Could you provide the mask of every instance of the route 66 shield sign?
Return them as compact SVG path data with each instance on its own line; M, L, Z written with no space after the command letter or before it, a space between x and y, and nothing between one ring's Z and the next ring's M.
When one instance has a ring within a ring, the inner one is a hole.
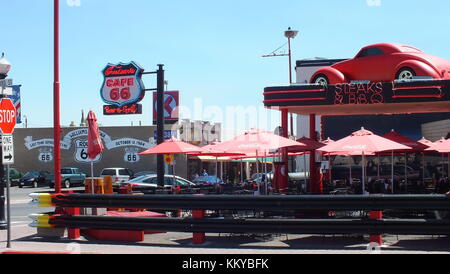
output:
M76 147L75 153L74 157L76 162L81 163L89 163L92 161L95 163L100 161L102 156L102 154L100 154L94 159L89 159L88 154L88 141L84 139L80 139L75 141Z
M101 90L101 97L106 104L122 107L126 105L137 103L143 99L145 88L142 79L143 68L134 62L128 63L108 64L103 71L104 81Z

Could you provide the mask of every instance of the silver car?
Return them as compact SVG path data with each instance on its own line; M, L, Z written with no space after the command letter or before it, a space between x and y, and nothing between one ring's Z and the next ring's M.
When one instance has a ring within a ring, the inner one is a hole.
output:
M158 187L157 180L157 174L149 174L151 175L146 175L138 177L127 182L121 184L121 186L126 186L131 185L134 192L141 192L145 194L155 194L159 188L160 191L162 189ZM175 176L175 182L173 175L165 175L164 184L164 190L170 190L174 187L178 187L185 190L190 189L194 190L197 186L195 184L189 181L178 176Z

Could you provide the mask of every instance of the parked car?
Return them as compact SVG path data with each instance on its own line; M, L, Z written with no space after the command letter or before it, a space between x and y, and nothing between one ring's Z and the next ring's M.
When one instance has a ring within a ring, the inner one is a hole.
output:
M365 47L357 54L355 58L339 62L331 66L322 68L315 72L309 82L323 85L343 83L349 83L352 81L391 82L397 79L402 80L412 79L416 76L430 77L436 79L450 79L450 62L441 58L429 55L418 49L410 46L400 44L388 43L380 43Z
M157 174L149 174L151 175L146 175L135 178L125 183L122 183L121 186L131 185L133 191L137 192L141 192L145 194L155 194L159 188L157 182ZM180 187L181 191L185 190L192 189L196 188L196 184L180 177L175 175L175 182L173 175L165 175L164 184L164 190L170 190L174 187Z
M133 171L127 168L106 168L102 170L100 177L105 178L103 177L111 176L113 180L113 188L118 188L122 185L120 184L123 183L135 178Z
M50 181L50 176L52 175L48 172L46 171L30 171L32 172L27 172L23 177L19 179L19 185L18 183L19 188L23 188L25 186L32 186L30 187L36 188L40 186L45 186L49 185Z
M61 174L62 180L61 178L62 186L65 188L70 188L74 186L78 186L83 185L86 177L86 174L82 173L78 168L73 168L67 167L69 168L62 168L61 170ZM54 188L55 184L54 175L51 175L51 177L50 188Z
M14 168L10 168L9 171L10 186L15 186L19 184L20 177L21 178L22 178L24 174L16 169ZM6 168L5 171L3 179L6 183L7 178L6 173Z

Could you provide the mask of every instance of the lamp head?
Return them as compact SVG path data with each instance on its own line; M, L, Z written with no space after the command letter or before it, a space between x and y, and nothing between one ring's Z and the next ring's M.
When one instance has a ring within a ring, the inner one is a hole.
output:
M289 27L287 31L285 31L285 36L286 38L290 38L290 39L294 38L298 35L298 31L294 30L293 30Z
M5 79L7 76L11 68L11 65L8 60L4 57L4 53L2 53L2 55L0 59L0 79Z

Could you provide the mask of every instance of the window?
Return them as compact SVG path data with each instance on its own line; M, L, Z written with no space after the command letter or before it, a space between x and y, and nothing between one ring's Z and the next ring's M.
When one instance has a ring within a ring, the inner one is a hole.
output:
M116 176L116 171L113 169L107 169L103 171L102 174L104 176Z
M119 171L119 175L125 176L129 176L131 174L127 171L129 170L124 169L120 169Z
M150 178L143 181L143 183L152 184L157 184L157 178L153 177L155 178Z
M72 170L70 169L62 169L61 172L63 174L72 174Z
M376 48L367 48L363 50L358 54L357 58L369 57L372 56L383 55L384 53L381 49L374 47Z
M178 178L177 177L177 181L176 179L178 185L187 187L191 185L190 184L188 181Z
M171 177L165 177L164 184L167 185L172 186L173 184L173 178Z

